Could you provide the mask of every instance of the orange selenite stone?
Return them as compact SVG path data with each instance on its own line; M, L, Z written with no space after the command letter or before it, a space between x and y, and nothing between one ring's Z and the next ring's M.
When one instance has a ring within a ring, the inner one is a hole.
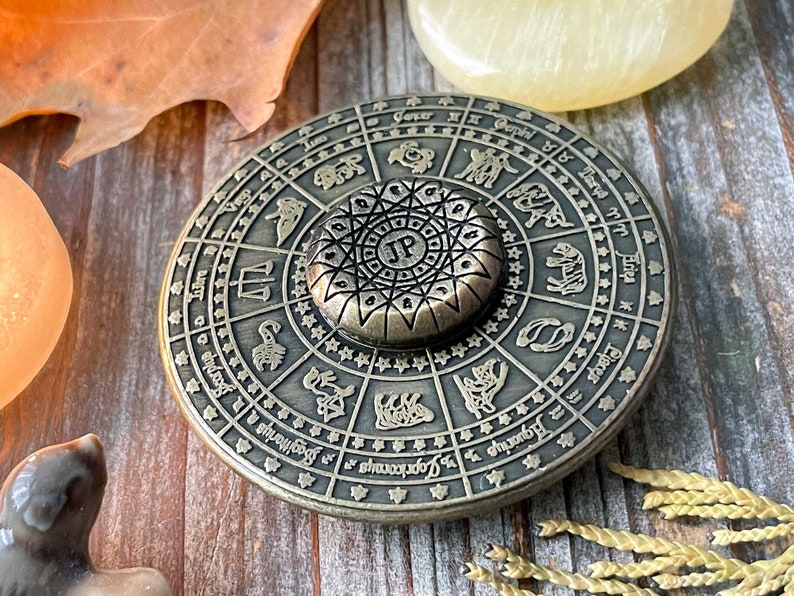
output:
M0 408L4 407L26 387L44 364L52 351L62 331L68 312L72 294L72 276L69 257L62 239L35 192L11 170L0 164Z

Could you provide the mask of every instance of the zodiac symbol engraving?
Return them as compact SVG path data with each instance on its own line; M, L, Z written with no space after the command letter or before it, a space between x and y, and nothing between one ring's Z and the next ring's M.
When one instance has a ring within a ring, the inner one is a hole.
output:
M312 367L308 373L303 377L303 386L319 397L316 398L317 408L317 413L322 416L325 423L335 418L344 415L344 398L351 396L355 391L354 385L349 385L343 388L336 384L337 377L333 371L320 372L316 367ZM329 388L334 393L328 393L322 389Z
M278 218L276 225L277 237L277 247L282 245L282 244L294 230L301 218L306 207L306 203L290 197L277 200L277 210L265 216L266 221Z
M549 317L537 319L531 322L519 331L515 344L519 347L524 347L529 346L532 351L545 353L557 351L563 347L572 340L575 330L575 324L568 322L562 324L558 319ZM538 341L540 337L547 328L553 328L551 335L544 341Z
M376 394L374 402L376 417L376 428L380 430L390 430L398 428L408 427L425 422L431 422L434 418L434 413L427 407L419 403L422 394L406 392L399 394L392 392L388 394Z
M480 366L472 367L473 378L462 378L457 375L453 376L454 381L463 396L466 409L472 413L478 420L482 418L483 413L490 414L496 411L492 401L496 394L501 390L505 383L508 370L506 363L494 359L490 359ZM494 371L494 366L499 362L499 371L498 376Z
M587 285L584 257L581 252L568 243L559 242L552 251L556 256L548 256L546 262L548 267L560 268L561 280L553 277L548 277L547 290L564 295L577 294L584 290Z
M262 339L262 343L254 347L252 351L252 358L255 366L259 371L263 371L267 364L272 372L283 362L286 348L277 342L275 335L281 331L281 324L272 320L266 320L259 326L258 331Z
M509 153L503 152L497 156L493 148L489 148L484 151L477 149L471 149L471 162L459 173L453 176L457 179L464 179L469 182L473 182L482 185L486 188L491 188L503 171L511 173L519 173L508 163Z
M341 157L336 164L326 164L316 170L313 179L314 184L328 190L334 186L342 184L356 175L361 175L367 172L362 166L358 165L364 158L360 155L350 155Z
M390 165L395 161L403 166L410 167L412 173L419 175L427 171L433 164L433 160L435 153L432 149L426 148L421 148L416 141L407 141L390 151L387 160Z
M271 291L268 284L276 280L274 277L269 277L273 270L274 266L273 261L269 260L259 265L242 268L236 283L238 287L238 296L241 298L254 298L267 302L271 296Z
M529 213L529 218L525 223L526 227L531 228L542 218L546 228L563 227L573 227L572 223L568 222L557 200L552 195L546 185L539 183L525 183L507 193L508 198L514 199L513 204L519 210L525 213Z

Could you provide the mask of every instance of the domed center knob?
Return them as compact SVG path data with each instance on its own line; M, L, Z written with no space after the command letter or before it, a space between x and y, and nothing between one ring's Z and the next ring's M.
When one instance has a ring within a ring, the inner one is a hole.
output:
M321 313L344 334L364 344L395 350L433 345L442 342L472 324L492 300L498 285L504 259L504 248L499 228L489 209L478 199L434 179L413 178L392 180L367 186L347 197L313 230L308 247L306 279L310 291Z

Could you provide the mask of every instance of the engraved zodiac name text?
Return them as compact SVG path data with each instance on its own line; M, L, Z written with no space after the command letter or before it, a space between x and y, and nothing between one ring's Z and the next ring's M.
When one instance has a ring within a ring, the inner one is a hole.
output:
M545 426L542 421L542 414L539 414L534 422L528 426L526 424L522 425L521 430L515 434L502 441L492 440L491 446L487 447L487 452L492 458L502 453L508 454L514 449L520 445L530 442L539 442L552 433Z
M494 123L493 128L496 130L501 130L514 137L522 138L526 140L530 140L535 136L536 132L527 129L523 127L512 124L505 118L498 118Z
M596 178L596 171L590 166L586 166L578 175L583 179L585 183L591 190L593 195L598 198L601 199L608 197L609 193L603 189L601 185Z
M235 387L226 382L223 372L223 367L214 362L218 357L213 351L206 351L201 355L202 369L215 388L210 391L211 396L216 398L230 393L235 391Z
M188 302L198 299L198 300L203 301L206 295L206 280L208 273L206 270L199 270L197 273L195 278L190 285L190 291L185 297Z
M302 439L290 439L279 432L273 427L274 421L268 424L260 423L255 431L263 440L276 446L278 450L287 455L296 455L302 458L302 463L311 466L323 450L321 446L309 449L307 443Z
M366 461L359 464L358 472L362 474L367 474L393 476L397 476L403 478L410 476L423 475L425 479L432 479L436 478L440 475L441 469L440 462L441 454L437 454L431 460L426 460L421 457L414 462L387 463L381 462L375 462L371 457Z
M609 366L618 361L623 355L621 350L609 344L607 344L603 351L598 353L596 362L594 366L588 368L588 380L595 384L599 383Z
M393 119L395 123L406 122L428 121L433 118L433 112L411 111L398 111L393 114Z

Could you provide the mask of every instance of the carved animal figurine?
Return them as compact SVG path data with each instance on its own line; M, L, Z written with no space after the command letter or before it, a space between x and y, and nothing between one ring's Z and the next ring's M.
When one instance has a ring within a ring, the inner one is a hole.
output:
M171 589L159 571L143 568L108 571L97 570L92 563L88 552L89 536L100 509L107 480L106 466L102 445L95 435L90 434L70 442L47 447L32 454L13 469L0 490L0 596L85 596L146 594L153 596L173 596Z

